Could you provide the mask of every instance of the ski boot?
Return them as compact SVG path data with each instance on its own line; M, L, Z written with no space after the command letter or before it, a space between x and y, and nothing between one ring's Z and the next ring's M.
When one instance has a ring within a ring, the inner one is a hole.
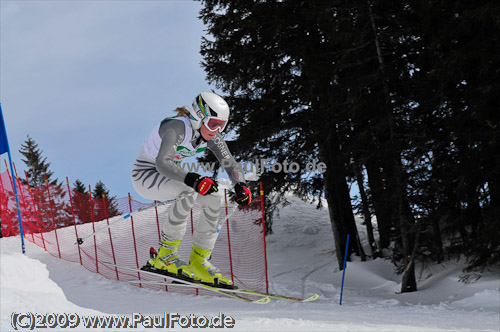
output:
M213 265L207 260L211 253L211 250L201 249L193 245L192 250L190 256L190 260L189 269L193 272L195 276L195 280L199 281L204 284L215 287L229 289L237 289L237 287L232 284L232 282L221 274L219 269Z
M165 239L160 241L160 247L158 253L152 247L150 251L150 259L147 264L142 269L192 282L195 282L194 278L194 274L189 268L187 263L179 258L178 250L181 240L171 242Z

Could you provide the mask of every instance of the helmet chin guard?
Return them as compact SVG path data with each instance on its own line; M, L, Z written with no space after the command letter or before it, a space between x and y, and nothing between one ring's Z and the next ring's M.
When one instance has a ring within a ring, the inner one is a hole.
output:
M203 119L207 117L215 117L227 121L229 117L229 107L225 100L221 97L216 94L208 92L201 92L195 99L192 104L188 109L190 114L189 118L192 125L193 129L198 130L200 129L203 123Z

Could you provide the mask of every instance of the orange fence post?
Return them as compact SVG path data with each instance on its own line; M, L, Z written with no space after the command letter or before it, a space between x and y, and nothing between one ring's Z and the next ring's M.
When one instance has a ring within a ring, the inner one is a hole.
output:
M194 231L194 226L193 215L192 208L190 212L191 228L191 235L193 235ZM198 297L199 293L199 291L197 288L196 290L196 294Z
M7 162L6 158L4 161L6 166L7 173L10 181L13 192L14 192L14 183L13 183L9 167L7 163ZM9 226L10 233L13 234L14 234L14 231L12 226L13 224L12 219Z
M11 185L13 191L14 189L14 184L13 184L10 172L9 167L7 163L7 160L4 160L6 167L7 172Z
M55 218L53 209L52 202L48 180L46 174L45 176L45 180L48 196L50 209L52 217L54 231L55 233L56 240L58 251L59 258L61 259L61 253L59 244L57 231L56 226Z
M21 199L23 203L24 207L23 209L20 204L20 209L22 209L22 211L24 211L25 215L28 218L24 218L23 221L26 222L26 220L30 220L31 214L27 211L28 207L28 205L25 199L22 186L21 187L21 182L17 173L17 169L16 168L15 163L13 163L14 172L16 177L17 184L17 188L19 188L19 191L21 195ZM30 225L29 229L31 230L32 238L33 243L35 243L35 240L32 227ZM31 221L30 224L33 224ZM28 229L25 230L28 231Z
M161 240L161 235L159 222L159 218L157 206L157 200L154 200L155 207L156 223L157 221L158 238L160 242Z
M268 293L269 286L268 277L268 270L266 240L266 231L265 218L265 214L264 195L263 184L264 183L260 182L260 193L261 203L262 217L263 235L264 255L265 264L265 268L266 288L266 293Z
M38 227L40 231L40 233L42 240L44 250L47 251L47 250L43 234L44 231L42 227L39 212L39 207L37 210L37 205L33 195L32 189L31 189L29 181L27 172L25 170L25 175L27 183L34 209L36 214Z
M68 177L66 177L67 183L67 187L69 199L71 207L72 217L74 222L74 226L78 248L80 264L83 265L82 259L81 252L80 244L78 242L78 238L79 238L76 224L76 220L74 212L74 209L72 201L72 197L71 193L72 193L70 189Z
M91 217L92 225L94 234L95 232L95 222L94 218L93 201L91 187L89 184L89 205ZM93 237L94 239L95 258L96 264L96 273L99 273L98 260L97 246L96 242L96 238L95 233Z
M2 198L5 194L7 201L5 204L8 208L8 198L6 193L5 192L3 184L3 181L0 172L0 193L1 191L2 195L0 195L0 220L2 220L2 224L5 225L7 224L7 219L3 217ZM11 229L12 225L11 227L12 222L10 220L8 221L9 233L8 233L10 236ZM0 227L0 231L3 237L4 236L6 236L3 233L3 229L1 229L1 224Z
M110 242L112 252L113 262L116 265L116 259L114 249L110 228L108 228L108 230ZM106 197L104 193L102 195L105 215L107 222L108 227L109 225L109 221L107 208L106 201ZM117 280L119 280L119 276L118 271L116 266L115 267L115 269Z
M158 237L159 241L161 241L161 234L159 222L159 218L157 206L157 200L154 200L155 208L155 212L157 225ZM169 286L165 285L165 291L168 291L168 287ZM166 283L167 280L168 279L164 279Z
M8 233L3 233L3 229L2 231L2 235L3 237L15 235L13 228L13 221L10 217L9 219L5 218L2 213L3 209L0 208L0 214L2 214L0 217L2 221L2 225L8 225L7 232ZM0 184L2 188L2 192L3 192L6 198L6 202L5 205L8 209L9 199L9 198L6 193L4 188L3 181L0 175ZM8 169L7 168L7 173L9 173Z
M135 233L134 226L133 218L134 217L130 216L131 220L132 233L133 237L134 251L135 251L136 263L137 269L141 268L139 266L137 250ZM128 193L129 203L130 213L132 213L132 205L131 203L132 199L130 193ZM138 275L138 279L141 280L140 274L139 270L137 273ZM140 282L139 287L143 288L142 287L142 284Z
M230 234L229 223L229 219L226 220L227 230L228 247L229 255L229 259L231 276L233 285L234 285L234 275L233 271L232 254L231 247ZM225 208L226 218L228 214L227 192L226 188L224 191L225 201Z

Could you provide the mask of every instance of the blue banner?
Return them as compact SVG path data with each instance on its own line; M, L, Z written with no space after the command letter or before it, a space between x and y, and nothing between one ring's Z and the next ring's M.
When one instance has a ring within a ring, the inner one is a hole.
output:
M10 151L9 149L6 131L5 123L3 117L2 109L1 108L1 103L0 106L0 154L2 154Z

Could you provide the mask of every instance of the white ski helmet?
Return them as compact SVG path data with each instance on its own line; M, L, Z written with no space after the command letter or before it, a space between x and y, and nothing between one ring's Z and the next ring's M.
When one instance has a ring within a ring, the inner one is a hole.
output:
M188 110L190 114L189 118L194 130L199 130L204 122L210 130L214 131L218 130L221 132L226 126L230 113L228 104L223 98L216 94L208 92L202 92L197 96Z

